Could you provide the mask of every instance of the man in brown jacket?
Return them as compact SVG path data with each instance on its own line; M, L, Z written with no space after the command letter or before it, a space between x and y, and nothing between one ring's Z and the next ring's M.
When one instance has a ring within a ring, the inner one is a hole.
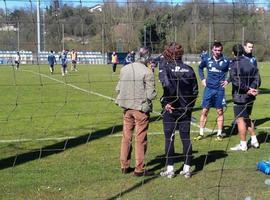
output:
M121 145L120 161L122 173L125 174L131 172L132 168L130 168L131 155L132 145L132 133L135 128L135 154L136 164L134 172L134 176L146 176L153 175L153 173L145 170L144 157L146 151L147 145L147 133L149 121L150 113L152 110L152 101L156 96L154 77L154 74L146 66L150 56L150 53L148 49L144 47L139 50L139 58L136 62L128 64L121 69L120 74L120 79L117 85L116 90L118 94L116 101L117 105L124 109L123 121L123 133Z

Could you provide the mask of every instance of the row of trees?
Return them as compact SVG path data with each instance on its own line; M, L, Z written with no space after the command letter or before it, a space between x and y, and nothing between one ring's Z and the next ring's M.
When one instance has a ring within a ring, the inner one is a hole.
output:
M215 40L223 41L225 53L229 54L232 44L246 40L253 40L256 44L256 54L260 60L267 59L270 55L268 48L270 44L270 11L263 7L259 7L251 1L238 1L238 3L227 3L223 1L193 0L180 4L160 3L153 0L126 0L128 2L119 4L116 0L107 0L101 5L101 9L96 10L84 6L83 4L74 6L66 4L57 3L53 0L51 5L42 10L41 23L41 28L43 35L42 48L46 50L55 49L57 52L63 48L75 48L80 50L109 51L115 50L122 51L136 50L139 45L146 45L152 48L155 53L161 52L164 46L167 42L174 41L180 42L184 47L187 53L198 53L203 50L208 50L211 43ZM20 31L0 31L0 39L1 49L12 50L17 49L19 44L20 49L36 51L36 12L35 7L31 6L10 11L6 9L0 10L0 27L4 27L8 25L14 25Z

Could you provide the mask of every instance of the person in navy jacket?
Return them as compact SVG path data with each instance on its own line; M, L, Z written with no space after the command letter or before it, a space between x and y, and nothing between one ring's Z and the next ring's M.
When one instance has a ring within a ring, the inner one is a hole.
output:
M50 69L51 74L55 73L54 72L54 65L56 62L56 60L53 50L51 50L48 56L48 62Z
M220 42L214 42L212 46L212 55L207 56L203 56L201 62L199 66L199 74L203 87L205 87L203 96L202 105L202 110L200 120L200 132L198 136L193 139L198 140L204 138L204 131L207 120L207 118L210 108L212 107L216 108L217 114L217 125L218 129L217 136L216 140L220 141L223 137L222 131L223 127L224 120L223 107L226 106L225 97L225 87L228 83L227 79L227 73L229 69L229 60L222 55L223 47ZM205 77L204 72L205 67L207 71L207 77Z
M198 93L198 87L196 75L191 67L182 62L183 50L182 46L180 44L173 42L166 46L163 54L163 58L159 68L159 79L163 87L163 95L161 99L161 103L163 110L163 123L165 139L165 143L166 163L167 169L159 174L161 175L170 178L174 177L174 160L173 156L175 151L174 146L175 131L179 130L180 135L183 146L184 164L183 170L179 173L187 178L190 177L190 167L192 152L192 145L190 139L190 128L192 109L195 103Z
M253 56L252 51L253 53L254 43L250 41L245 41L244 46L244 55L250 62L251 63L256 67L258 67L257 65L257 61L255 57Z
M236 151L247 151L246 132L249 131L251 136L251 147L257 148L259 147L259 143L256 136L253 123L250 118L251 112L252 112L253 104L258 93L258 88L261 84L259 72L258 68L253 64L250 61L247 57L243 55L244 53L244 49L241 44L237 44L233 46L233 51L235 58L230 65L230 77L232 85L232 94L234 105L234 110L235 118L237 122L240 139L240 144L236 145L237 146L231 148L231 150Z

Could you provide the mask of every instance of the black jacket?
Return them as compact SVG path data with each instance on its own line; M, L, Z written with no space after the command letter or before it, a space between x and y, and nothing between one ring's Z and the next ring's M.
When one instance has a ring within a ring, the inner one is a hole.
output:
M196 76L193 69L189 66L185 64L180 60L176 61L168 61L164 60L160 63L159 74L159 79L162 84L163 88L163 95L161 99L162 108L163 107L168 104L171 104L177 110L187 110L185 109L191 110L195 103L198 93L198 85Z
M257 67L250 62L249 59L248 59L243 56L241 56L236 58L231 62L230 67L230 77L232 84L232 91L233 101L236 103L248 103L255 100L255 96L249 95L247 93L250 87L251 88L257 89L260 85L261 84L259 72Z

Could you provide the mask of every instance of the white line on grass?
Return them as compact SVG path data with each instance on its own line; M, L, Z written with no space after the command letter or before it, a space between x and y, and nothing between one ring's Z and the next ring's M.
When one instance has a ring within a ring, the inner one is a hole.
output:
M75 89L91 94L102 97L108 99L112 101L116 100L115 99L108 96L102 95L102 94L87 90L84 89L76 86L72 84L66 83L65 82L51 77L44 74L39 73L28 70L21 70L24 71L29 72L34 74L42 76L55 81L69 86Z
M27 139L25 138L17 139L1 140L0 139L0 143L15 143L22 142L39 141L60 141L72 139L75 139L79 136L70 136L68 137L57 137L43 138L39 138L35 139L31 138ZM165 133L161 132L150 132L146 134L150 135L148 136L155 135L162 135ZM107 135L113 137L119 137L123 135L120 133L115 133L117 134L113 134ZM198 134L198 131L190 131L193 132L197 132ZM88 134L91 135L91 133Z
M108 99L112 101L116 101L114 100L116 99L108 96L103 95L99 93L87 90L84 89L79 87L72 84L66 83L63 81L56 79L44 74L31 71L32 70L21 70L24 71L29 72L34 74L42 76L55 81L69 86L75 89L91 94L102 97ZM200 128L200 127L197 123L193 122L191 122L191 125L196 126L194 127ZM205 127L205 131L208 132L213 132L213 131L215 132L216 130L212 130ZM152 112L158 115L160 115L160 113L156 111L154 111Z
M72 139L75 139L79 136L71 136L67 137L52 137L46 138L28 139L24 138L20 139L6 140L0 140L0 143L15 143L22 142L39 141L60 141ZM155 135L162 135L165 133L161 132L148 132L149 137L150 136ZM121 137L122 135L122 133L117 133L115 134L111 134L107 136L114 137ZM256 127L256 129L260 129L265 130L269 129L270 131L270 127ZM196 130L194 131L189 131L192 133L199 133L198 129L196 132ZM207 132L212 132L212 130L208 131L204 131ZM91 135L91 133L88 134Z

